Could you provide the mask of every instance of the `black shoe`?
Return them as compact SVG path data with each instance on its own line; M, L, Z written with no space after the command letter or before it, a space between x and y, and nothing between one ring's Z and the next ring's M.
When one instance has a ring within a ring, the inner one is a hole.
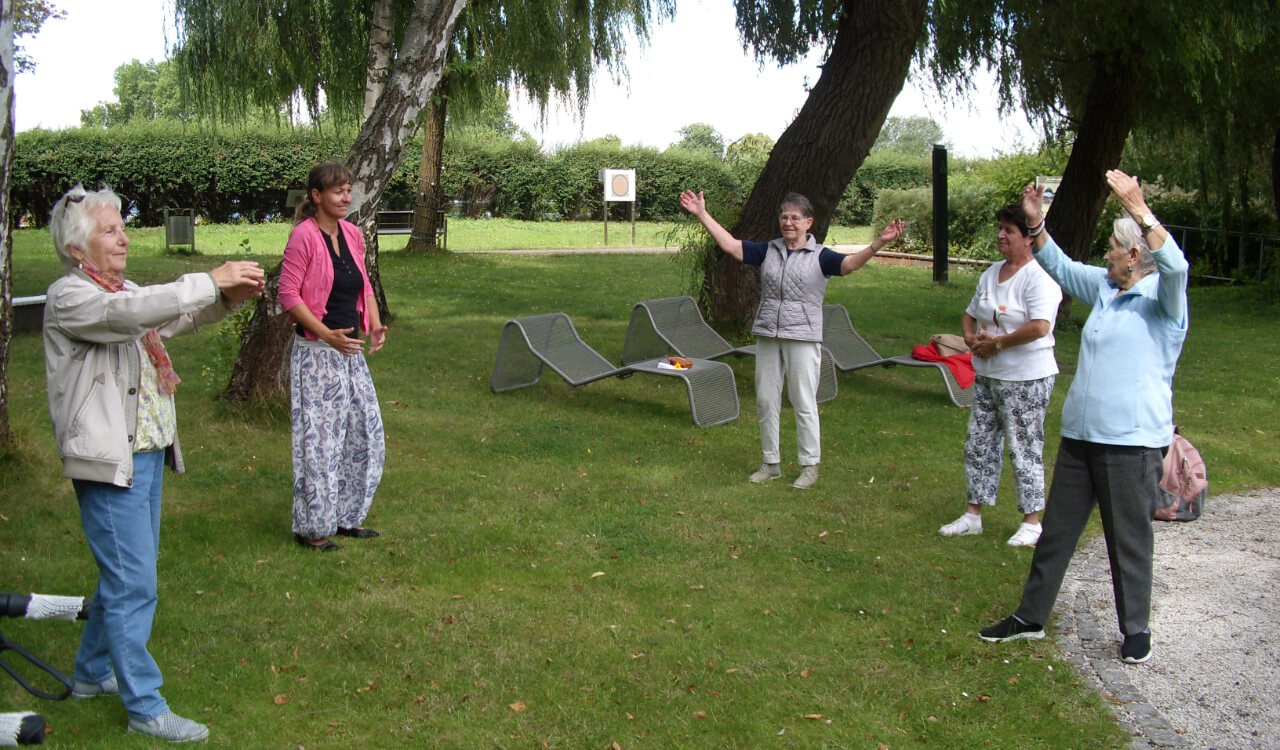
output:
M1127 663L1136 664L1146 662L1152 655L1150 631L1126 636L1121 648L1122 660Z
M338 527L337 534L342 536L365 539L379 537L380 533L375 530L362 527L346 528Z
M328 552L339 550L340 547L327 538L316 540L311 540L299 534L294 533L295 539L299 545L312 550Z
M982 640L990 642L1003 642L1021 639L1042 639L1045 635L1043 628L1040 624L1024 623L1012 615L996 624L980 631L979 635Z

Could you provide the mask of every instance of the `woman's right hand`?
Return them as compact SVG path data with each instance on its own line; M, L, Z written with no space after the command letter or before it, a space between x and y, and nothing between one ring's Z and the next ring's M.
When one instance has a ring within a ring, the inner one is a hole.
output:
M320 338L341 354L345 356L351 356L362 351L364 343L361 339L349 337L355 331L354 327L344 329L328 329Z
M254 261L228 261L210 272L221 294L233 303L238 303L250 298L260 296L265 288L265 272L261 265Z

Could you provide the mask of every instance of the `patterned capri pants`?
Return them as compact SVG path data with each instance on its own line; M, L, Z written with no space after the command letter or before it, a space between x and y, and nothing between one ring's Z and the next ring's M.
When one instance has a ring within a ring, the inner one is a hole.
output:
M964 458L968 504L994 506L1000 481L1003 449L1007 445L1014 472L1013 476L1018 507L1024 515L1043 510L1045 506L1044 449L1044 420L1056 378L1052 375L1045 378L1026 381L1011 381L977 376L964 449Z
M291 353L291 407L293 483L292 532L314 539L333 535L338 529L362 526L381 480L385 458L384 429L374 385L363 354L345 356L323 342L295 337Z

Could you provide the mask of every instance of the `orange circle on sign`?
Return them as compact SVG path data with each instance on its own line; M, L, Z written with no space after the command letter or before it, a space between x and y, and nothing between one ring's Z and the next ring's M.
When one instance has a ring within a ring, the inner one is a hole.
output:
M624 196L628 194L629 190L629 180L627 176L622 174L617 174L612 177L611 186L613 195L618 196Z

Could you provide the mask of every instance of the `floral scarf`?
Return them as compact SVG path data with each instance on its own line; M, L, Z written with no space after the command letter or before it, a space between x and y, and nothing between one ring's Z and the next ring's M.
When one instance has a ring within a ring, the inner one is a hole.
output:
M174 370L171 360L157 331L153 329L144 334L141 340L157 375L158 388L164 395L173 395L181 379ZM124 275L105 273L82 261L80 269L108 293L118 293L124 289Z

